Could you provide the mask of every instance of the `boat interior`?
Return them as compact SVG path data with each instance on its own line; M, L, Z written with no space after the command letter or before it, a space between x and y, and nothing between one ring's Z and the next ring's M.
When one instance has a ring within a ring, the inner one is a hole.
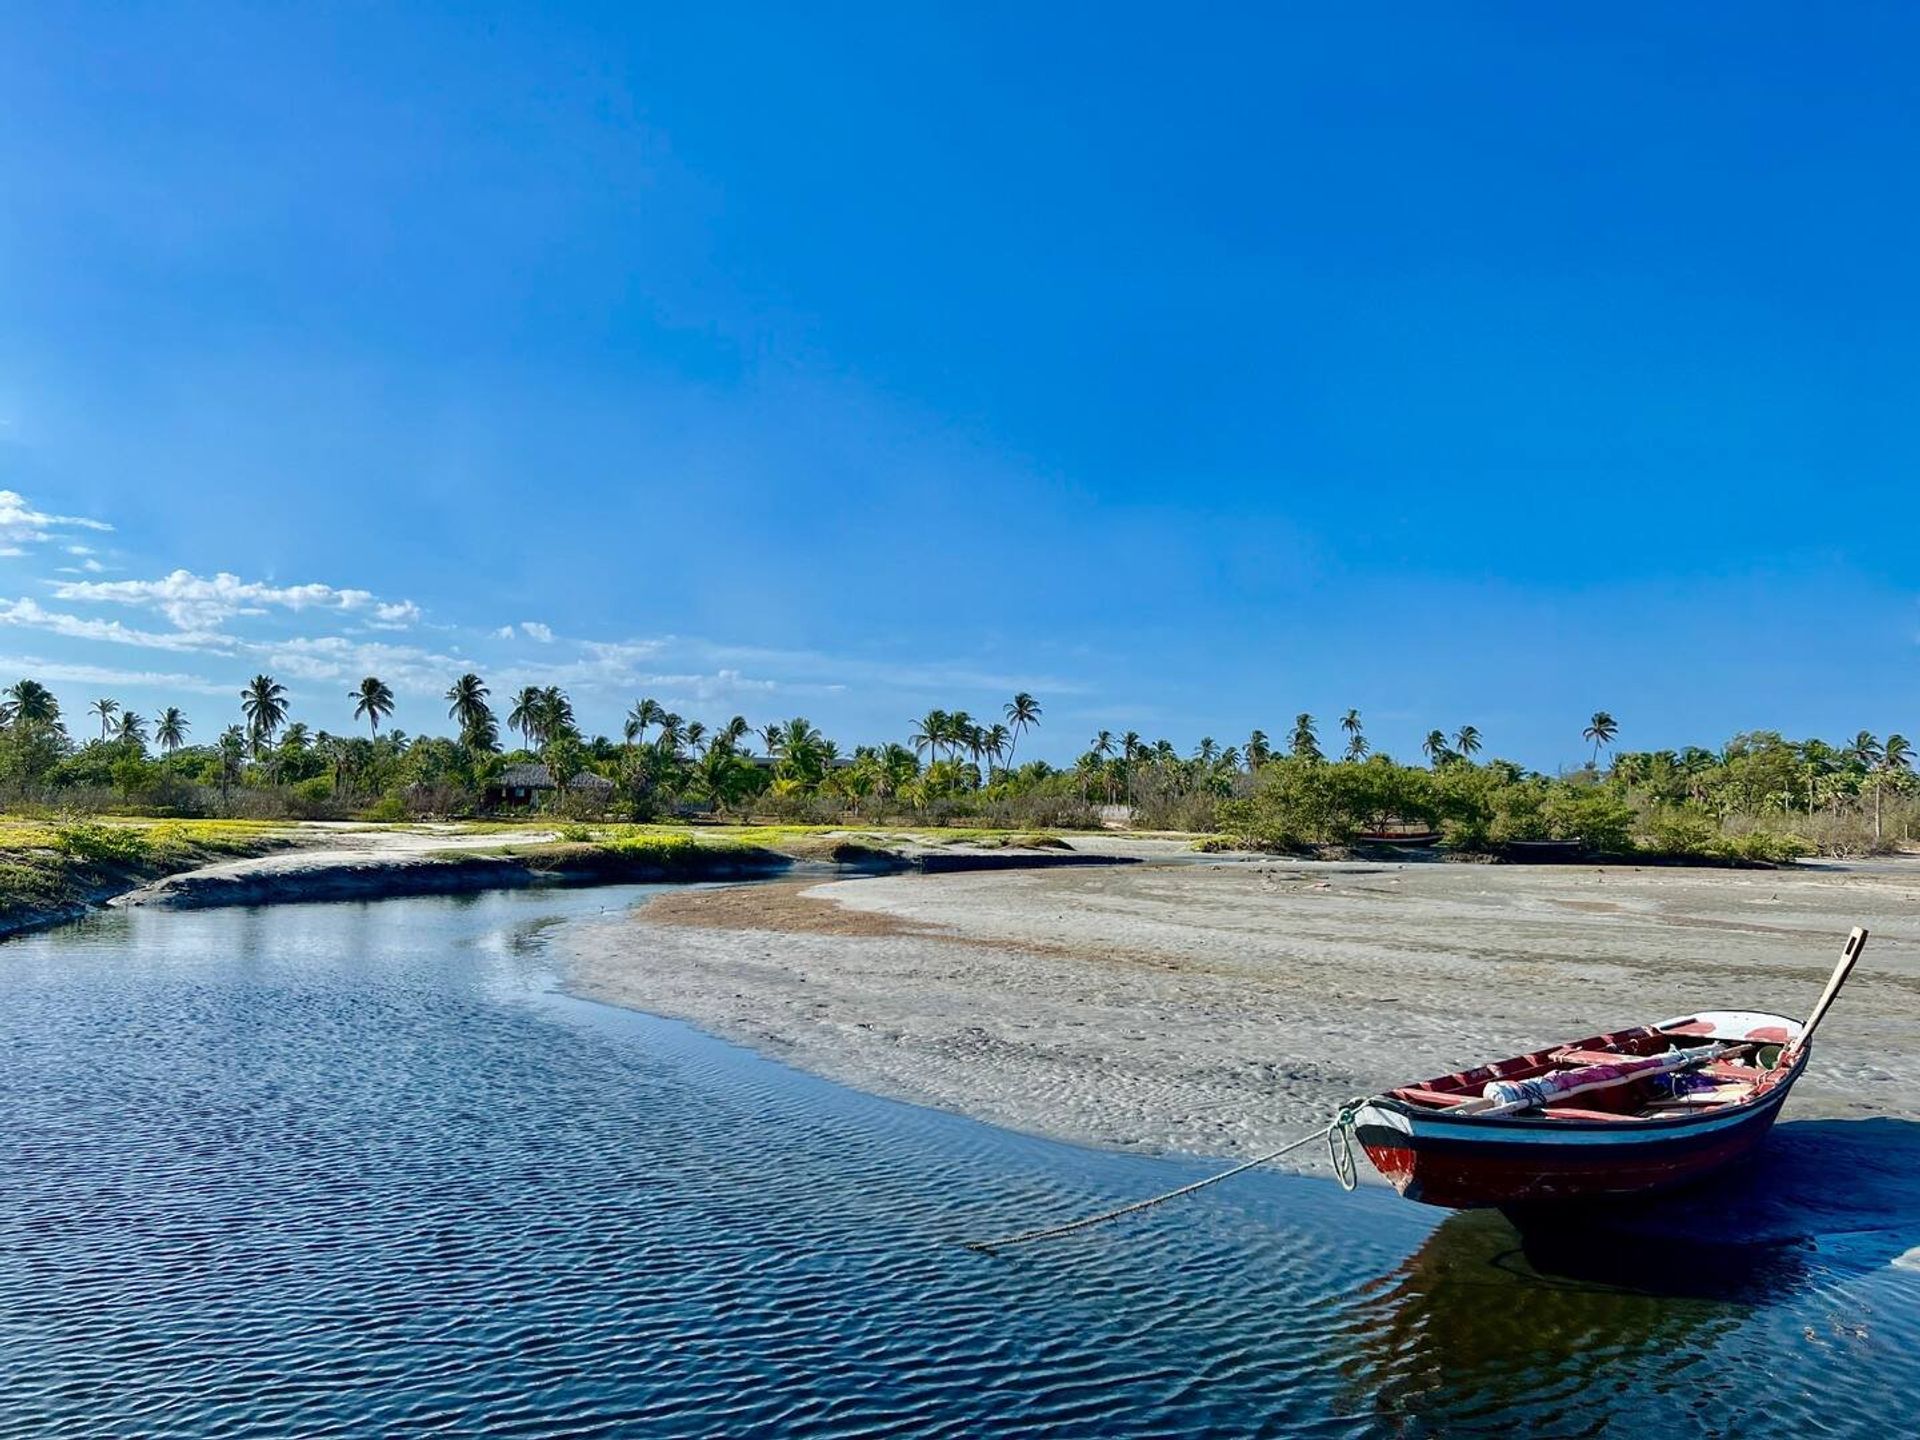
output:
M1567 1102L1528 1109L1513 1117L1486 1116L1491 1124L1503 1118L1629 1122L1695 1115L1753 1100L1792 1067L1782 1063L1786 1045L1800 1034L1800 1023L1778 1015L1732 1011L1706 1012L1588 1038L1391 1090L1388 1095L1416 1108L1438 1112L1458 1110L1480 1100L1487 1085L1494 1082L1531 1080L1557 1072L1571 1072L1715 1044L1721 1051L1714 1058L1675 1070L1629 1077L1567 1097Z

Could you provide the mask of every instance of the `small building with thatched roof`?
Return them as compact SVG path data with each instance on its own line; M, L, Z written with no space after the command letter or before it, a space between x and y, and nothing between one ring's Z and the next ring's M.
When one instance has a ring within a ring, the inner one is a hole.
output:
M487 801L490 806L512 808L533 805L546 793L556 789L549 767L540 763L524 763L505 767L487 787ZM569 793L603 801L611 797L614 782L601 775L583 771L573 776L568 782Z

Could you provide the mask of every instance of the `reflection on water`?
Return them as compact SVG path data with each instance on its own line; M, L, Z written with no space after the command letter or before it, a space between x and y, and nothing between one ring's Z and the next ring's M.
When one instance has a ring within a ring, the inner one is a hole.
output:
M1726 1196L1524 1236L1496 1214L1443 1217L1374 1188L1348 1198L1324 1181L1259 1174L1138 1222L991 1259L952 1243L1162 1189L1209 1168L1056 1146L828 1086L672 1024L553 996L541 936L554 919L614 904L608 893L528 894L103 919L0 949L0 1430L4 1435L561 1434L973 1435L1031 1430L1070 1435L1636 1435L1662 1423L1689 1434L1898 1432L1916 1369L1914 1273L1888 1264L1912 1242L1910 1126L1783 1125L1764 1168ZM1837 1167L1853 1177L1843 1201L1823 1179Z

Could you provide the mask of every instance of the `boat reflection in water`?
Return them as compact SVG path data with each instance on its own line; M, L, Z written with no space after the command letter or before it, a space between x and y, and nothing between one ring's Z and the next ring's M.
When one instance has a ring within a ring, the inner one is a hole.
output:
M1920 1192L1911 1178L1920 1159L1920 1125L1902 1120L1784 1122L1760 1157L1721 1181L1658 1201L1537 1219L1484 1210L1452 1214L1402 1265L1375 1280L1347 1317L1351 1403L1382 1418L1390 1435L1453 1435L1523 1423L1529 1433L1571 1436L1614 1433L1630 1410L1636 1429L1662 1419L1697 1433L1737 1433L1736 1416L1776 1428L1790 1417L1816 1418L1812 1389L1781 1384L1783 1351L1821 1347L1836 1380L1858 1366L1856 1417L1897 1403L1875 1382L1874 1305L1855 1291L1872 1276L1905 1275L1886 1268L1920 1243ZM1891 1408L1877 1418L1883 1434L1901 1427Z

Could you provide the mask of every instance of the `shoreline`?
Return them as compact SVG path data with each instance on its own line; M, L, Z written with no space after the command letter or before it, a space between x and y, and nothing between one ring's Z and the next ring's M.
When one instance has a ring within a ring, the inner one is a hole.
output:
M536 828L505 832L438 825L385 828L311 823L280 828L238 858L196 852L174 865L70 862L62 872L66 893L42 903L17 903L0 920L0 939L68 923L104 907L202 908L433 896L500 889L759 880L790 872L837 876L915 871L947 873L1133 864L1176 846L1171 842L1085 837L1092 845L1037 847L930 842L916 833L827 832L819 835L772 835L773 844L741 844L726 833L670 832L627 842L566 842L557 830Z
M552 939L570 994L676 1018L838 1083L1045 1137L1121 1151L1235 1157L1271 1148L1318 1127L1341 1101L1531 1047L1688 1011L1738 1005L1802 1014L1813 1002L1851 923L1874 930L1867 957L1822 1034L1821 1052L1791 1101L1790 1118L1920 1117L1920 1061L1906 1042L1920 1020L1920 862L1775 872L1259 862L981 875L808 879L664 894L630 913L563 926ZM1319 1168L1304 1151L1295 1169Z

